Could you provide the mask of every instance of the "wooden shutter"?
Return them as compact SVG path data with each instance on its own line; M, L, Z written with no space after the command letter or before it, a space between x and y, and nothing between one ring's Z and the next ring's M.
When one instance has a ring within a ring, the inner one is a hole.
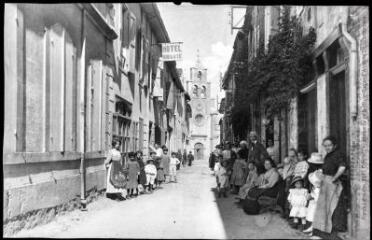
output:
M77 70L76 63L77 65L76 56L76 49L73 44L70 36L66 33L65 61L66 65L65 72L65 130L64 128L65 134L65 151L75 151L77 146L76 143L77 117L76 119L77 97Z
M26 28L25 35L25 75L26 79L25 90L25 106L24 110L26 114L25 124L26 123L25 129L26 151L29 152L40 152L43 150L44 114L43 108L44 98L43 100L44 94L43 90L44 86L43 80L44 78L43 74L44 60L44 42L43 33L32 31Z
M91 60L92 70L91 81L91 94L92 92L91 99L91 104L92 108L91 117L91 125L92 123L91 130L92 133L91 138L92 147L91 151L97 151L102 149L101 144L102 140L101 135L102 137L102 87L103 79L102 81L103 71L102 60Z
M128 15L128 19L129 37L128 41L129 43L129 52L128 50L129 56L129 71L133 73L135 73L135 68L136 42L136 17L131 13L129 13Z
M64 137L63 138L64 120L64 74L64 50L63 52L64 44L64 31L60 25L56 24L50 29L49 34L48 48L49 50L49 76L47 76L47 81L49 81L49 104L49 127L50 131L49 140L49 151L63 151Z

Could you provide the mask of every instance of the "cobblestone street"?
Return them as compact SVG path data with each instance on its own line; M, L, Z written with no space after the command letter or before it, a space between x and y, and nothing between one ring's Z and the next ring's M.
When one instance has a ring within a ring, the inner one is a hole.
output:
M266 214L255 216L247 215L234 204L235 200L233 194L226 198L216 198L213 189L215 185L215 180L207 166L207 161L195 161L194 166L183 168L178 172L178 183L172 183L166 184L151 194L142 195L134 199L118 202L102 197L88 206L88 212L77 210L58 217L48 224L40 226L30 230L23 230L14 237L47 237L70 238L109 238L215 238L219 239L230 238L255 238L266 239L271 238L294 239L305 238L304 235L290 228L286 222L277 215Z

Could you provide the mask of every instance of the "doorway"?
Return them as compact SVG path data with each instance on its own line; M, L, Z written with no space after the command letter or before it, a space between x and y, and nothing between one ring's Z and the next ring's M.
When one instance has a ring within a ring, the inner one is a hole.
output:
M196 143L194 146L194 155L196 160L199 160L204 159L204 145L201 143Z

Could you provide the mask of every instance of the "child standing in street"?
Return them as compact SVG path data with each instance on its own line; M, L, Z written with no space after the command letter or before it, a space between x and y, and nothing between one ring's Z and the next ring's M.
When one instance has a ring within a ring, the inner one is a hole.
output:
M154 160L150 158L147 162L146 167L145 165L146 181L146 187L148 187L148 192L151 192L155 189L153 187L154 183L157 173L156 166L154 164Z
M227 195L226 192L228 191L226 190L229 184L228 179L227 173L226 169L227 161L223 160L217 171L217 177L216 175L218 194L219 199L223 193L223 195L226 199Z
M137 190L138 184L138 176L140 172L140 167L138 162L136 161L134 152L129 152L128 154L129 160L127 168L128 168L128 177L127 188L129 196L130 197L134 197L138 196L138 188Z
M177 153L173 152L172 152L169 165L170 182L177 182L176 176L177 166L179 163L180 165L180 161L177 157Z
M304 230L304 226L306 223L306 219L307 207L306 207L308 199L308 191L307 189L303 187L303 179L298 176L293 178L291 185L295 185L295 188L289 190L289 193L288 200L291 206L290 217L293 217L293 223L292 227L298 229L302 231ZM299 222L300 218L301 220L301 225Z

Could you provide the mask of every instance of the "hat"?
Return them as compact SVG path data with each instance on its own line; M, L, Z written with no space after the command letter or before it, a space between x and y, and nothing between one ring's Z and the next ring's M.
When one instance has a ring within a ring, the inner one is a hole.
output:
M240 141L241 142L238 144L243 145L247 146L248 144L248 142L244 140Z
M135 153L133 152L129 152L128 155L129 159L131 157L135 157Z
M299 181L303 181L303 180L300 176L296 176L292 179L291 186L295 184L295 183Z
M308 160L309 163L318 164L324 164L324 161L321 154L316 152L313 152L311 155L311 156Z
M320 187L322 180L322 176L320 175L322 175L319 171L315 171L311 173L310 173L308 177L311 184L318 188Z

